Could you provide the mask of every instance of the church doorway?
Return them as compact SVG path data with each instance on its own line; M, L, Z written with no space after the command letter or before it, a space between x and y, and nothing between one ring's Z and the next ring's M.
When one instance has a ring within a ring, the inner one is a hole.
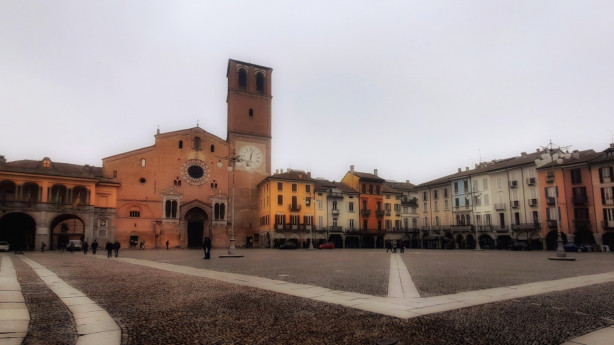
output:
M206 226L208 218L207 212L200 208L196 207L189 210L186 214L185 218L187 225L187 236L188 242L187 244L188 248L201 248L205 235Z

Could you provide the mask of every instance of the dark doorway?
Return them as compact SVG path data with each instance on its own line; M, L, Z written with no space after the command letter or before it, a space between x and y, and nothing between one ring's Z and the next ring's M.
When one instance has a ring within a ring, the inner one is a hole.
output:
M201 248L204 239L205 225L208 217L205 211L199 208L194 208L186 213L185 218L187 222L187 237L188 241L187 246L190 248Z
M0 218L0 240L9 242L10 246L10 250L34 250L35 246L35 233L36 225L34 220L29 215L22 213L10 213Z

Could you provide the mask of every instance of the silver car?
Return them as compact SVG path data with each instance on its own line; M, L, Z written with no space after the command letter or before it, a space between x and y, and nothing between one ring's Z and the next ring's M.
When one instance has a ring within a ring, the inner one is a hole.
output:
M5 241L0 241L0 251L4 251L8 252L10 248L10 246L9 242Z

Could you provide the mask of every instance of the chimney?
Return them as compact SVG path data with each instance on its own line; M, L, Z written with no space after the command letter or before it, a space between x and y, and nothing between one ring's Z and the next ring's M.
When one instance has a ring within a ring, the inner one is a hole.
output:
M354 173L354 165L350 165L350 173Z
M458 173L462 172L462 168L459 167L458 169Z
M467 166L465 171L469 171L469 166L468 168Z
M525 152L521 152L521 156L523 157L527 155L527 153Z
M307 177L310 178L311 178L311 172L307 172Z
M374 169L374 175L377 176L378 176L378 169Z
M0 155L0 164L4 164L6 163L6 159L4 155Z

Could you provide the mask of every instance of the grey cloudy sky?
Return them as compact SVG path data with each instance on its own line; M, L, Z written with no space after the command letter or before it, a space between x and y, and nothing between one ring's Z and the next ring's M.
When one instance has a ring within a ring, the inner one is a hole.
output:
M515 156L552 142L578 149L604 150L613 139L614 81L614 2L610 1L122 1L53 1L1 0L0 5L0 112L3 122L0 138L0 153L9 160L50 158L55 161L101 166L101 158L151 145L157 128L164 132L194 127L198 121L203 129L226 140L226 69L228 58L273 67L273 169L290 168L313 171L313 175L339 181L353 163L358 171L371 172L377 168L381 177L416 183L429 181L482 161Z

